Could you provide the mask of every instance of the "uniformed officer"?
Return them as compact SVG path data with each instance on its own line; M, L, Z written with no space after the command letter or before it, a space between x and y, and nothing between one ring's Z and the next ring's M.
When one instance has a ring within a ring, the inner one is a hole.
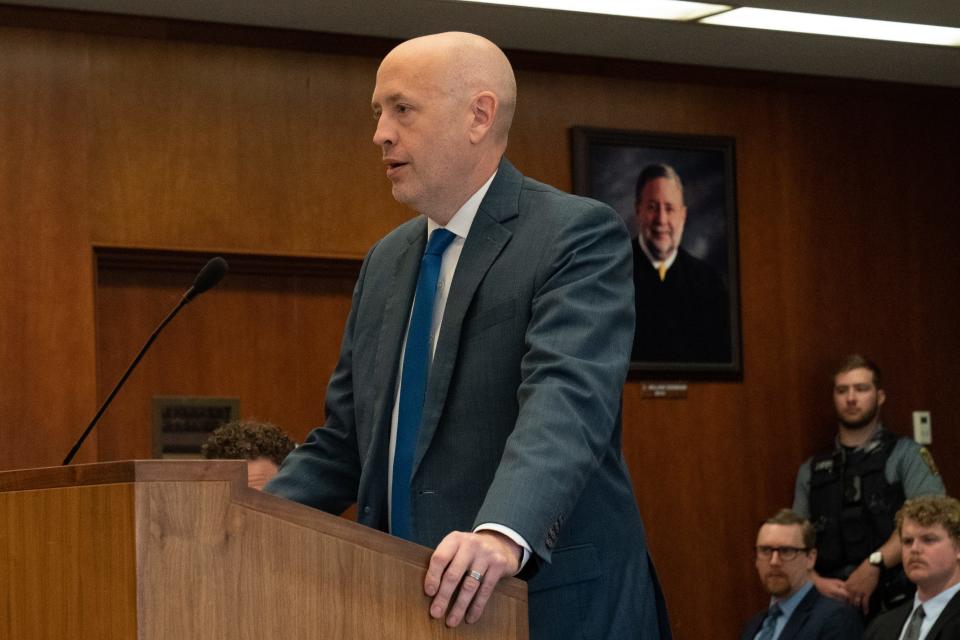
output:
M838 432L834 448L815 455L801 466L797 477L793 510L812 521L817 530L817 558L813 580L818 590L825 595L843 600L860 609L868 619L912 597L913 587L902 572L900 542L895 532L894 516L906 499L929 494L944 495L945 489L930 452L907 437L899 437L884 430L879 413L885 400L879 367L867 358L856 354L847 357L834 376L833 396L838 419Z

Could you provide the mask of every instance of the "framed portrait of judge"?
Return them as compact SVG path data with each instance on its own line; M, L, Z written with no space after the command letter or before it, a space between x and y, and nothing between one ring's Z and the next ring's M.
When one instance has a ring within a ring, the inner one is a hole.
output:
M575 127L571 130L574 192L606 203L619 212L631 233L637 322L631 357L631 377L681 379L741 379L742 373L734 138Z

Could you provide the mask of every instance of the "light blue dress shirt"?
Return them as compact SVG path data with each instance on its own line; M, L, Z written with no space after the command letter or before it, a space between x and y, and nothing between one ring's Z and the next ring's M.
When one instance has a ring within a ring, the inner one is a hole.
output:
M925 602L921 603L918 595L915 595L913 606L911 610L911 615L918 605L923 604L923 607L925 616L920 631L919 640L924 640L949 602L960 589L960 583L957 583L934 597L929 599ZM901 632L899 638L903 638L910 618L908 615L907 622Z
M777 619L772 640L777 640L797 607L813 586L812 582L808 580L793 594L789 597L782 601L775 598L771 598L770 607L776 602L782 611L782 615ZM755 639L760 636L762 629L756 634Z

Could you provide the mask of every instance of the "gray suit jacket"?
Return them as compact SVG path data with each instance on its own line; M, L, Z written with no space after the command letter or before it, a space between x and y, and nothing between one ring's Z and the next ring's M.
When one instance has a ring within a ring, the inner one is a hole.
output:
M417 543L434 548L447 533L491 521L514 529L531 545L534 556L521 577L528 577L531 638L657 638L669 633L640 518L621 451L620 395L627 371L634 326L630 238L619 216L604 204L567 194L524 177L504 159L468 233L451 285L429 377L412 478L412 526ZM361 268L337 366L326 393L326 423L290 456L266 490L330 512L340 512L357 500L359 522L386 531L388 519L387 478L390 425L400 353L426 236L426 220L419 216L393 231L370 250Z

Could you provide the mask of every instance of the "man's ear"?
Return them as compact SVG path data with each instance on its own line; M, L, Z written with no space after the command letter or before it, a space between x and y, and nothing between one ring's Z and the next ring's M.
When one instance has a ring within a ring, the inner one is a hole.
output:
M494 124L498 105L497 97L492 92L484 91L477 94L472 98L471 105L470 141L475 144L483 140L490 132Z
M877 394L877 402L878 406L882 406L884 404L885 400L885 394L884 390L880 389Z

